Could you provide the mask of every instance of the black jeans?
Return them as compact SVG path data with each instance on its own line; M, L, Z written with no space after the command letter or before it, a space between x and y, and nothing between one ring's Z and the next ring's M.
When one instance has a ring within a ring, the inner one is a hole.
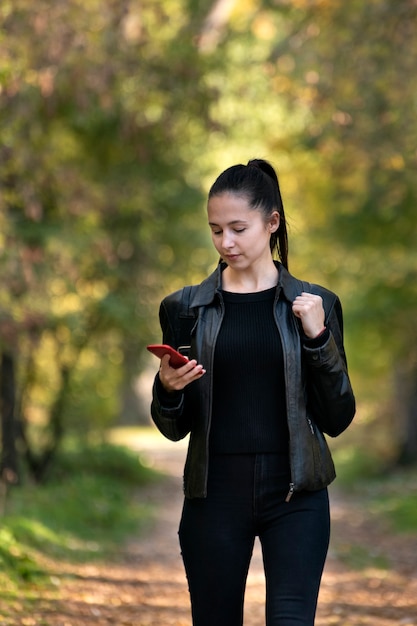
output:
M288 459L276 454L228 455L213 456L210 460L208 495L205 499L185 499L179 533L181 549L189 586L194 626L242 626L244 597L247 576L256 535L260 537L266 581L266 626L313 626L321 577L328 549L330 529L329 506L327 489L314 492L295 493L289 503L285 502L289 483Z

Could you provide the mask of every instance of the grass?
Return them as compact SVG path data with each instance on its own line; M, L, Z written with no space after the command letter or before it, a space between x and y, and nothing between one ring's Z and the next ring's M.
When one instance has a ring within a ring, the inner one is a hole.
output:
M350 445L334 449L332 453L334 459L337 472L337 483L344 488L351 490L355 490L359 486L370 481L377 480L381 477L381 460L376 457L371 453L358 445Z
M416 504L417 488L415 476L410 476L410 480L404 481L409 476L409 472L402 471L381 480L362 481L360 492L358 488L354 490L354 498L361 502L356 505L366 512L367 518L386 522L387 533L394 535L402 534L406 537L417 534L417 509ZM364 570L370 568L374 570L390 570L389 558L384 553L384 544L379 546L372 543L367 544L361 543L346 543L338 545L336 549L337 557L352 569L357 570ZM403 484L402 491L396 490L399 484Z
M368 510L370 515L385 518L390 524L393 532L417 532L417 475L415 466L407 468L397 468L389 470L381 467L381 463L370 455L366 455L357 449L345 449L334 455L338 472L338 485L360 497L363 504Z
M345 544L337 547L335 551L338 558L341 561L351 569L362 571L371 568L374 570L389 570L389 562L386 556L378 553L366 546L354 544Z
M375 515L385 517L389 522L394 532L399 533L417 533L417 476L414 468L395 472L386 478L371 485L371 512Z
M42 564L47 557L66 562L72 562L107 558L117 550L125 539L150 520L152 512L148 505L141 503L138 494L138 487L156 479L158 475L141 463L137 454L122 446L103 444L94 446L72 447L59 456L51 479L44 485L32 485L28 483L14 488L9 492L6 510L0 529L0 588L5 589L27 582L43 583L49 580Z
M383 467L381 460L365 453L359 446L339 449L334 455L338 475L337 487L346 493L366 515L369 520L382 521L390 534L417 535L417 475L415 467L388 469L389 465ZM337 557L351 568L355 570L365 570L369 568L383 572L389 571L389 560L383 552L383 547L377 550L373 544L367 545L360 543L348 543L337 546Z

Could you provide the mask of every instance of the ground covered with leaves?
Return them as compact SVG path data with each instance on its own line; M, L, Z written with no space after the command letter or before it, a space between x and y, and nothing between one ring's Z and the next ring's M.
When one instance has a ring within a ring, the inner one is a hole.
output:
M138 497L154 508L156 515L147 528L116 552L110 561L77 564L48 560L43 564L48 574L45 584L27 585L23 601L5 589L0 590L0 626L108 626L191 626L189 599L177 539L177 529L181 506L181 476L184 448L142 443L147 461L164 470L168 477L139 490ZM332 487L331 492L333 526L330 551L322 583L316 626L417 626L417 532L394 532L386 519L368 509L366 493L346 494ZM264 585L260 552L257 545L249 574L245 611L245 626L262 626L264 622Z

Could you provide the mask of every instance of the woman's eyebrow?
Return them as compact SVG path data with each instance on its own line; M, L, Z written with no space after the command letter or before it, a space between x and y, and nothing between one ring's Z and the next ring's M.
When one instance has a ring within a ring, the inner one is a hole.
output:
M246 220L238 219L239 220L234 220L230 222L227 223L227 226L230 226L236 224L245 224L247 223ZM211 222L209 222L209 225L212 226L219 226L219 224Z

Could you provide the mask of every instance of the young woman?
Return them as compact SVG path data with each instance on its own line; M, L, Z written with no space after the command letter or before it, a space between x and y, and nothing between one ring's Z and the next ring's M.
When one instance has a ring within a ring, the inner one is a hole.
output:
M180 542L189 588L194 626L242 626L246 580L256 535L260 538L266 579L266 626L313 626L319 588L328 547L330 525L327 486L336 477L333 464L323 433L336 437L350 424L355 412L355 400L349 380L344 349L341 304L336 295L322 287L297 280L288 272L286 223L277 176L269 162L254 159L247 164L230 167L217 178L208 195L208 217L213 243L222 260L215 271L201 285L175 292L163 300L159 311L164 343L187 351L190 361L177 370L170 366L170 356L164 355L153 387L152 417L162 433L173 441L191 434L184 474L185 499L179 532Z

